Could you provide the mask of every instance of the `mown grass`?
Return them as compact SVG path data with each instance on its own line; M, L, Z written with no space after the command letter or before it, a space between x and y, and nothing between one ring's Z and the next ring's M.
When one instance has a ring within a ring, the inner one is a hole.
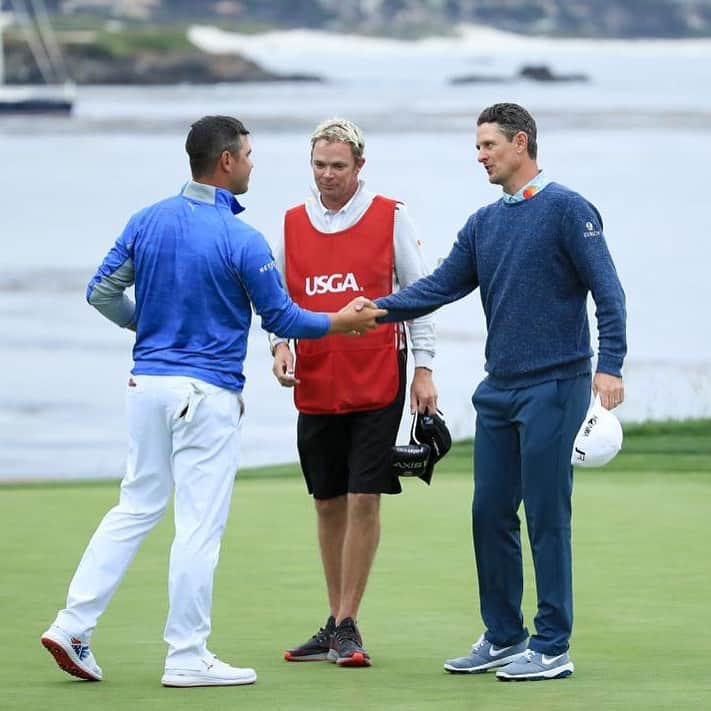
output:
M164 654L162 631L166 610L166 570L172 523L167 516L146 541L94 635L93 646L106 678L100 685L74 681L62 674L37 640L63 601L69 578L98 520L117 498L116 483L7 485L0 487L0 517L2 521L0 595L6 651L0 670L1 709L312 709L316 708L401 709L703 709L711 707L711 638L706 620L711 579L707 541L711 536L711 421L627 427L624 452L605 469L577 471L574 507L576 622L571 651L577 670L570 679L540 684L501 684L492 675L450 676L441 669L443 658L464 653L480 631L470 539L471 446L460 442L438 468L431 488L417 480L407 481L404 495L383 500L383 538L359 620L374 661L373 668L348 670L325 664L290 665L281 659L282 650L312 633L327 613L310 500L294 465L241 472L216 580L211 648L229 662L256 667L260 678L254 687L180 690L162 689L159 684ZM527 557L524 611L529 625L535 609L530 561Z

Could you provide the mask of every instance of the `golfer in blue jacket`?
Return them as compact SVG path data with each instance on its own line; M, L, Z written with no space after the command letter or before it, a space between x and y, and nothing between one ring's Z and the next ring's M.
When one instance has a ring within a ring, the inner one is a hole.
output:
M317 338L329 333L360 333L374 328L377 311L346 306L337 313L314 313L298 307L284 290L272 253L263 235L236 216L244 210L234 195L246 193L252 168L249 132L239 120L228 116L206 116L191 126L186 142L192 176L179 193L137 212L130 220L87 287L87 301L104 316L121 327L135 331L134 364L127 382L128 459L118 504L107 513L91 539L70 584L66 603L40 641L66 673L88 681L101 681L104 675L90 647L91 635L145 537L165 514L173 493L175 534L171 550L168 581L169 608L164 636L168 647L161 684L171 687L243 685L257 681L254 669L222 662L208 647L214 574L240 459L240 434L244 410L244 363L253 308L265 329L284 337ZM135 301L124 292L135 284Z

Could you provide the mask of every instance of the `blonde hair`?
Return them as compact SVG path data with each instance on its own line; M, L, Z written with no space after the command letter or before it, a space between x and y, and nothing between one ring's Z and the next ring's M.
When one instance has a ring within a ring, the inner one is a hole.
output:
M349 144L355 161L363 157L365 143L364 138L361 130L356 124L344 118L332 118L324 121L316 127L311 136L311 148L312 152L317 141L324 140L330 143L335 142L341 142Z

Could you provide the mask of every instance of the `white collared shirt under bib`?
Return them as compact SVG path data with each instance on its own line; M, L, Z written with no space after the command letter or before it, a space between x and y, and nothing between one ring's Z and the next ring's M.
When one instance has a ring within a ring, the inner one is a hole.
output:
M429 273L425 265L420 242L417 238L415 227L404 204L399 203L395 212L394 233L394 260L393 291L397 291ZM358 188L352 198L338 211L331 211L323 205L318 189L312 187L310 196L305 203L307 214L314 228L322 232L330 234L348 229L358 222L370 206L375 196L373 192L366 189L364 181L360 180ZM432 369L435 352L435 321L433 315L427 315L407 322L415 367L426 367ZM284 255L284 240L283 235L275 250L275 259L280 272L284 273L285 260ZM272 346L284 340L270 336Z

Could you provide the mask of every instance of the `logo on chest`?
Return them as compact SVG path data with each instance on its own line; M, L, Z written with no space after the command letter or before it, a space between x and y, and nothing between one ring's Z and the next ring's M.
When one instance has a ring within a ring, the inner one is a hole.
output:
M339 273L328 275L318 275L306 277L305 286L305 291L306 295L311 296L327 293L341 293L347 291L359 292L364 291L358 284L354 273L350 272L344 275Z

